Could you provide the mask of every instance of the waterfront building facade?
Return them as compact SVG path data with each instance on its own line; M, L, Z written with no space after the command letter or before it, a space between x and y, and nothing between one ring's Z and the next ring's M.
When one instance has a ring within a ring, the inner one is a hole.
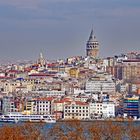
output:
M89 104L84 102L76 101L71 102L68 106L68 104L64 106L64 119L79 119L80 120L85 119L89 119Z
M131 96L133 97L128 97L124 98L123 106L124 112L124 117L130 117L134 118L135 117L139 118L140 114L140 100L138 96Z
M52 114L52 105L53 97L46 97L48 98L43 97L45 98L40 98L34 99L33 112L33 114Z
M93 118L106 118L115 117L115 104L112 102L92 102L94 103L90 103L90 117Z

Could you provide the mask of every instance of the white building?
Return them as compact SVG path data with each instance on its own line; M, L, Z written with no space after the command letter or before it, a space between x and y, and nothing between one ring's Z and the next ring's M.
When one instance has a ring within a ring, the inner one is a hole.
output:
M93 81L92 79L91 81L87 81L86 84L85 88L85 92L95 92L93 93L100 92L107 92L105 93L115 92L116 90L115 83L112 81L99 80L95 80Z
M54 98L50 97L46 98L40 98L34 99L33 112L33 114L52 114L52 102Z
M50 91L32 91L32 93L38 93L42 95L42 96L51 97L60 97L65 95L65 91L52 90Z
M74 101L72 102L68 105L65 105L64 108L64 119L80 119L78 120L84 119L88 119L89 117L89 104L87 103L82 102L78 101Z
M137 88L136 84L132 84L131 87L131 92L137 92Z
M89 104L90 108L90 117L93 118L103 117L104 118L115 117L115 104L112 102L93 102L95 103L91 103Z
M85 92L86 91L79 89L81 88L74 88L74 92L73 90L74 94L75 95L84 94Z
M13 100L12 97L5 96L4 98L3 96L2 103L2 113L5 114L9 112L16 112L15 105L14 107L14 102L11 100Z
M20 112L22 109L22 105L20 100L13 98L15 97L8 96L4 96L1 100L1 108L2 106L1 110L2 108L2 113L5 114L9 113L10 112Z

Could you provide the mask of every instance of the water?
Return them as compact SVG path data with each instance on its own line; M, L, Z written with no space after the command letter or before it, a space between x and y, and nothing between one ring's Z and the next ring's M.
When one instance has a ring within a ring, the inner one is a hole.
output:
M59 124L60 125L64 123L65 122L57 122L55 123L43 123L44 130L45 129L50 129L54 127L55 125ZM7 125L6 126L8 125L9 126L17 125L21 125L25 123L21 122L15 123L7 122L0 122L0 127ZM117 124L119 124L125 126L129 125L131 123L129 121L121 122L116 121L115 123L115 121L112 123ZM84 121L86 122L82 121L81 124L86 125L90 124L90 126L92 122L92 124L96 123L96 121L92 121L94 122L90 121ZM140 126L140 121L133 121L131 122L132 126ZM36 125L41 123L35 123ZM32 124L34 124L33 122Z

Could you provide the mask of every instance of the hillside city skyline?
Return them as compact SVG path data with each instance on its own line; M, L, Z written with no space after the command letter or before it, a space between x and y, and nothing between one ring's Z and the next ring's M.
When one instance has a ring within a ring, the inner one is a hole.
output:
M75 55L68 56L57 58L51 59L47 57L47 52L44 52L44 51L40 49L40 52L36 52L37 54L36 58L32 59L25 59L27 58L21 59L16 59L18 60L14 59L9 60L11 59L1 59L1 62L0 63L5 63L10 62L8 63L12 62L10 63L17 62L22 62L26 61L24 62L33 61L31 62L37 61L35 60L39 57L40 53L43 55L44 59L48 60L49 61L59 60L64 59L62 60L72 57L80 56L82 57L86 57L88 55L87 52L88 54L87 49L87 45L89 41L90 43L90 40L93 40L94 43L94 41L98 43L97 45L99 45L98 48L99 46L97 54L98 58L115 57L113 56L117 55L117 53L115 54L111 54L108 56L101 56L102 53L101 52L102 46L100 46L101 43L99 42L97 38L95 33L94 32L93 28L91 28L91 30L89 34L89 40L88 38L86 42L85 40L85 44L84 53L83 51L81 55L80 51L79 54ZM140 52L138 51L134 51L133 49L127 52L120 52L120 56L122 54L126 54L132 52ZM95 44L96 47L96 43Z
M140 0L1 0L0 3L0 133L1 131L0 140L14 139L21 140L41 139L60 140L105 140L109 139L113 140L117 139L140 140L140 47Z

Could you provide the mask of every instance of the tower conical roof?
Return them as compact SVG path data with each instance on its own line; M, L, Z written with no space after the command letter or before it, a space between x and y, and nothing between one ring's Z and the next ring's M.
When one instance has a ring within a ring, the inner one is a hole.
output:
M92 29L89 37L89 41L92 40L93 40L93 29Z
M93 28L92 28L89 38L88 42L91 42L96 41L96 36L93 35Z

